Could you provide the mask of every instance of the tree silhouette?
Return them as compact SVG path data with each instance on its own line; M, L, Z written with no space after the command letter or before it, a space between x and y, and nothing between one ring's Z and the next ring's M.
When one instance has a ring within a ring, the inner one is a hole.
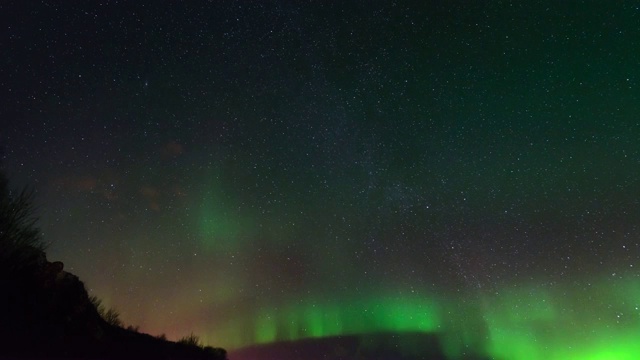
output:
M197 336L192 334L185 339L184 344L198 346L182 346L144 334L138 333L139 327L124 328L118 311L112 308L108 310L96 296L89 296L84 285L77 276L63 271L63 263L58 261L49 262L44 251L46 247L37 225L33 203L33 191L27 189L17 192L12 191L2 167L0 149L0 358L165 358L192 358L218 360L226 359L226 352L222 349L209 348L203 349Z
M46 246L40 235L40 231L36 225L38 220L35 214L35 209L33 203L33 190L25 188L18 192L14 192L10 189L8 180L0 162L0 266L5 273L18 273L37 264L41 260L41 256Z

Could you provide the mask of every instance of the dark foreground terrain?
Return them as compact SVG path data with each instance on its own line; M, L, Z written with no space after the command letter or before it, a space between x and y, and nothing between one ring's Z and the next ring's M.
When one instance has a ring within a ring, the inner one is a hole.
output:
M4 262L0 265L3 269L0 280L0 358L21 358L28 359L41 358L124 359L128 358L151 359L206 359L217 360L226 358L226 351L218 348L203 348L198 346L172 342L110 324L101 317L88 295L83 283L74 275L65 271L61 262L48 262L44 252L34 248L28 249L22 248L19 253L20 259L19 263L12 261Z

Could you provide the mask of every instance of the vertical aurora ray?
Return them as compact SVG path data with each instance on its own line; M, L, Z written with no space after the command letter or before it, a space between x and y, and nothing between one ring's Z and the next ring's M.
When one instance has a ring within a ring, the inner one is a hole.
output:
M234 206L235 202L231 195L224 186L220 178L220 174L216 173L211 169L207 169L204 178L204 185L200 193L202 196L195 202L200 204L197 216L197 226L199 239L204 249L212 251L227 250L236 250L240 248L241 241L244 237L251 230L250 222L246 216L238 210L238 206Z
M255 332L255 342L259 344L265 343L269 343L273 342L277 340L277 325L276 318L269 313L265 313L260 316L256 321Z

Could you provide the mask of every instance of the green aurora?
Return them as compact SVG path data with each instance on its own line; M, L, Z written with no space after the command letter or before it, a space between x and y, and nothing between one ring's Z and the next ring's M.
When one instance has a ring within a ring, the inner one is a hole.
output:
M604 279L594 283L546 286L514 286L485 296L452 301L424 296L403 297L375 296L343 303L318 303L307 301L296 305L266 309L222 327L224 331L208 333L210 339L224 339L231 349L249 345L346 335L360 335L366 338L367 334L386 333L428 333L437 335L449 359L460 359L472 355L504 360L536 360L540 359L559 360L579 359L594 360L632 360L640 358L640 345L637 340L640 333L640 280ZM401 349L404 354L420 354L420 345L408 343Z
M158 7L139 2L0 1L0 13L5 14L0 73L0 146L5 150L3 162L14 186L34 185L42 208L42 233L52 245L47 255L81 278L89 292L120 311L124 323L176 340L192 332L208 344L238 351L253 345L348 335L371 339L378 334L434 334L451 360L475 356L499 360L640 360L640 155L640 7L635 3L598 0L562 1L271 1L171 2ZM401 344L404 354L420 354L420 345L408 340Z

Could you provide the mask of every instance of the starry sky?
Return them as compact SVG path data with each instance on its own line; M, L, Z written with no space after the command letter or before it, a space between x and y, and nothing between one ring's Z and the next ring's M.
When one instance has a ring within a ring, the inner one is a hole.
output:
M308 1L197 1L166 4L132 1L15 1L0 2L0 144L4 149L2 162L13 185L35 187L43 237L51 244L47 255L83 280L89 292L120 311L123 322L174 340L193 331L209 344L230 349L285 340L392 331L438 333L451 359L473 352L504 360L549 359L637 359L640 349L631 339L640 331L640 9L635 2L581 1Z

